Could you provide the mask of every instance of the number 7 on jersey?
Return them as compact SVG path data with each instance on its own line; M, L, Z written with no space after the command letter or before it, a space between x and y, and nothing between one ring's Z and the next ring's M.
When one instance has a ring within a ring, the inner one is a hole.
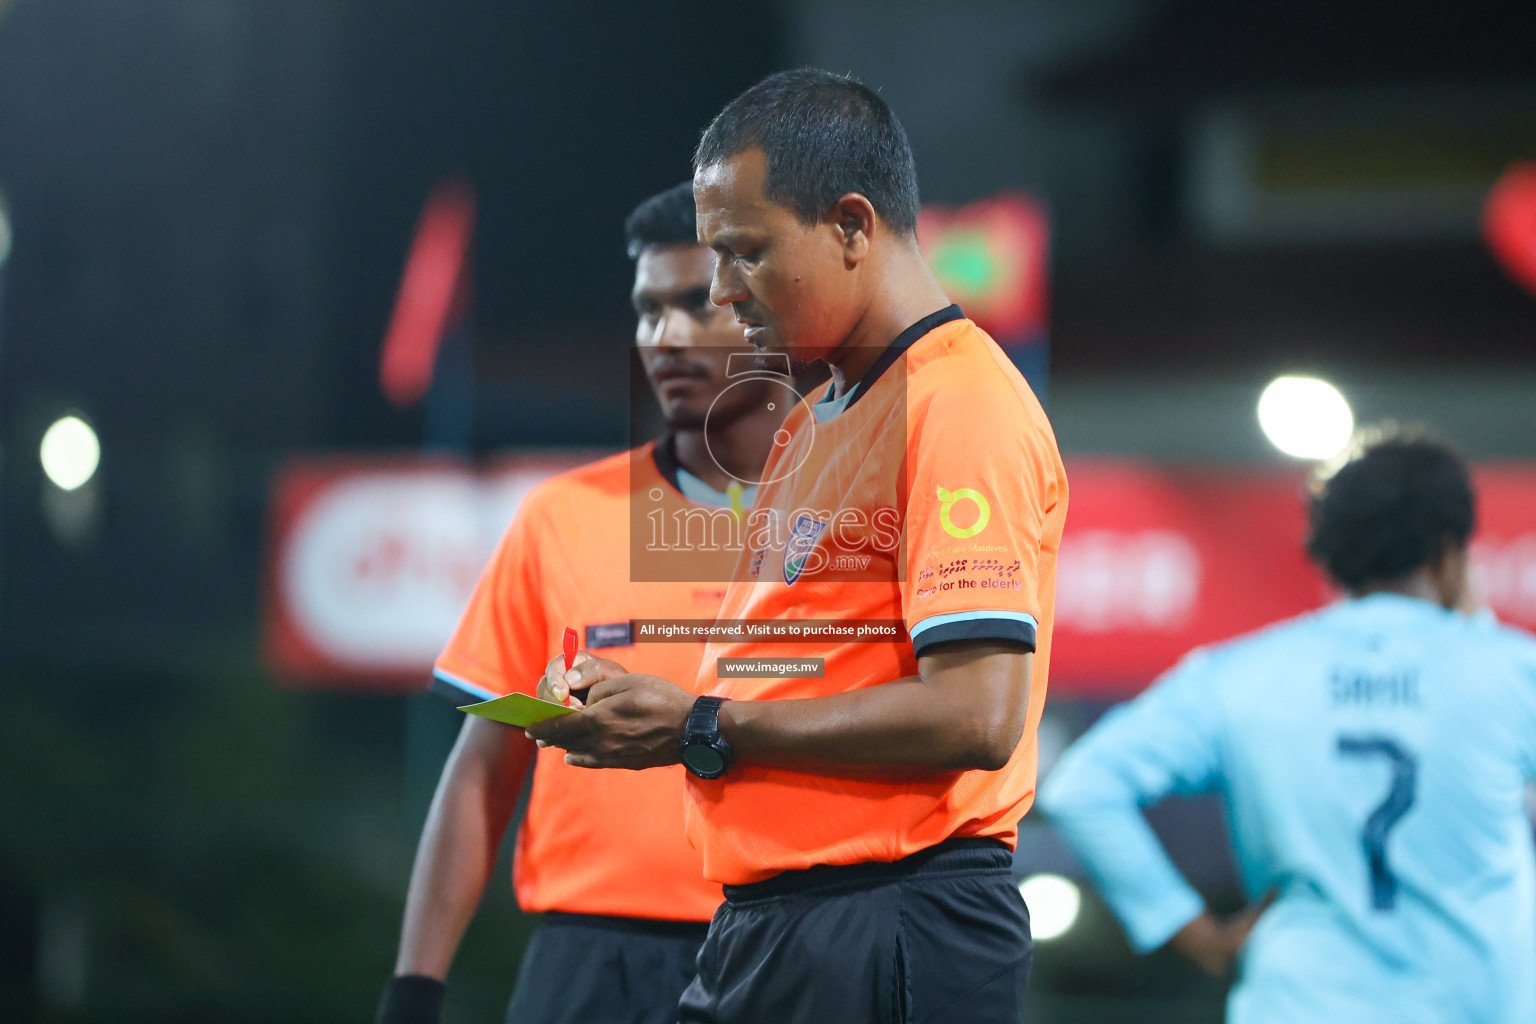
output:
M1412 806L1416 793L1417 760L1394 740L1382 737L1340 736L1337 740L1337 752L1342 757L1386 757L1392 766L1392 784L1385 798L1368 816L1363 827L1361 839L1369 868L1372 906L1379 911L1391 911L1395 905L1397 882L1387 863L1386 842L1388 834L1400 821Z

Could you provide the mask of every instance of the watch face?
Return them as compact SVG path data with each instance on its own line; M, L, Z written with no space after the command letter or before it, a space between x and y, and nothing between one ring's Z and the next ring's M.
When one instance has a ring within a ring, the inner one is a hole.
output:
M707 777L720 774L725 766L723 757L717 750L710 746L702 744L697 744L686 747L682 754L682 759L686 767L696 774Z

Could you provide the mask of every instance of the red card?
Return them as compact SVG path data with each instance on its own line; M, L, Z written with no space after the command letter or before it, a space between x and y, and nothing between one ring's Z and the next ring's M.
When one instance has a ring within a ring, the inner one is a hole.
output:
M568 627L564 629L563 640L564 668L568 671L573 667L574 658L577 651L578 639L577 632L572 628Z

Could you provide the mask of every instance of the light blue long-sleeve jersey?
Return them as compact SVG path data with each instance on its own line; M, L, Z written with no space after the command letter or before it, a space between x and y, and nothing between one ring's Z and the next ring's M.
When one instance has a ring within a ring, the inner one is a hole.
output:
M1228 1022L1348 1022L1520 1024L1536 1023L1536 853L1523 799L1525 782L1536 775L1536 640L1523 633L1399 595L1377 594L1336 605L1190 655L1139 698L1111 712L1064 755L1041 789L1040 805L1092 874L1138 950L1156 949L1204 909L1202 900L1170 862L1139 810L1168 794L1219 793L1246 891L1253 900L1275 887L1280 897L1260 919L1243 953L1240 980L1229 995Z

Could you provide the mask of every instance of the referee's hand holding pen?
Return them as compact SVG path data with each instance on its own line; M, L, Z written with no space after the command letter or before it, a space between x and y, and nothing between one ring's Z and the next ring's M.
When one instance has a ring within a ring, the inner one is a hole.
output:
M566 671L563 657L552 658L538 687L539 698L580 708L576 714L561 715L529 727L525 733L542 747L554 746L566 749L565 763L580 767L641 769L675 764L680 762L680 744L695 697L688 691L658 676L631 673L615 662L578 651L571 669Z

